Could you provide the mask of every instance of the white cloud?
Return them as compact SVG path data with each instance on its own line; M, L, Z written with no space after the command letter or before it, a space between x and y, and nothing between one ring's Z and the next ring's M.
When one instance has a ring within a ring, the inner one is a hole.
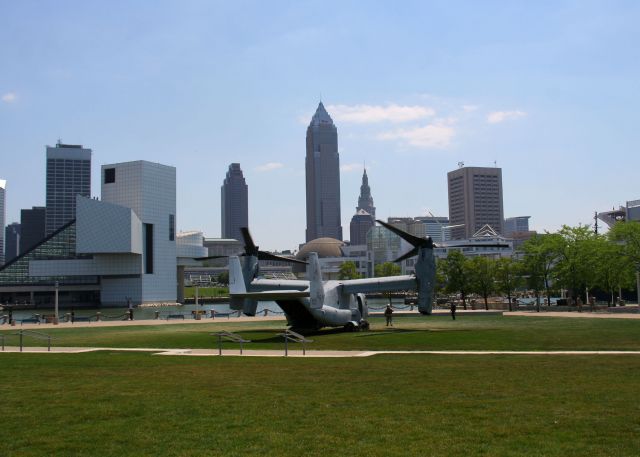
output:
M521 118L526 116L528 114L525 112L515 110L517 111L498 111L489 113L487 117L487 122L493 124L500 123L509 120L513 120Z
M429 107L416 105L412 106L406 106L391 104L386 106L361 104L352 106L346 105L331 105L327 106L327 110L332 117L338 122L349 122L362 124L369 123L388 122L399 123L412 121L435 115L435 110Z
M356 163L353 163L349 164L344 164L340 166L340 171L345 172L350 172L359 171L363 169L363 164Z
M6 103L12 103L16 101L17 99L17 94L13 92L9 92L3 95L2 94L1 100Z
M439 149L446 148L450 143L455 133L454 128L446 123L442 122L437 123L411 129L400 129L382 133L376 137L380 140L402 140L414 147L432 149Z
M284 164L277 162L270 162L259 166L255 168L256 171L261 172L268 172L283 168Z

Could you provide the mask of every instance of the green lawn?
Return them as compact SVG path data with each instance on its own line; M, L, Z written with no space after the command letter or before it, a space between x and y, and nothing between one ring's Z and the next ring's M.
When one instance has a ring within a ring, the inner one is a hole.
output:
M53 355L0 353L1 456L318 456L347 455L378 456L640 456L640 355L603 356L472 356L390 355L348 359L154 356L148 353L107 352ZM462 316L455 322L445 317L398 317L392 330L385 329L380 319L373 319L373 331L360 333L323 332L313 336L313 349L640 349L640 321L611 319L569 319L534 317ZM218 324L54 329L58 345L134 347L214 348L214 339L207 333L221 329L236 331L255 341L251 348L282 348L282 341L274 335L285 327L283 322L235 323L223 320Z
M227 287L198 287L198 293L199 297L211 297L228 296L229 292ZM195 287L184 287L184 294L185 298L195 298Z
M380 356L364 359L205 358L156 356L126 353L95 353L74 355L3 354L0 376L3 434L0 446L1 456L319 456L342 455L383 456L429 455L478 456L634 456L640 455L640 404L637 400L640 375L640 358L636 356L528 356Z
M396 317L394 328L385 328L381 318L372 318L372 332L348 333L327 330L313 336L312 349L374 350L589 350L640 350L640 320L533 317L480 316L460 316L455 322L446 316L416 317ZM276 335L286 327L284 322L269 321L244 323L222 320L206 324L181 324L150 326L54 329L45 331L57 338L54 345L65 346L188 348L213 348L215 339L209 333L221 330L236 332L253 341L247 348L258 349L278 349L282 347L282 339ZM26 339L25 345L42 345L42 341ZM15 345L17 340L14 336L7 344ZM10 332L3 329L0 334Z

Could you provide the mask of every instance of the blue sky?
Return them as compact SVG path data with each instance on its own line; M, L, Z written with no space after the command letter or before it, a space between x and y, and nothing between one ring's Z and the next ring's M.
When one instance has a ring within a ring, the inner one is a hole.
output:
M256 242L266 249L293 249L304 240L305 219L304 186L305 130L321 96L338 129L341 172L342 220L345 235L355 208L365 161L378 216L448 215L446 176L461 161L472 166L500 166L503 170L505 216L530 215L532 229L554 230L565 224L591 223L592 213L639 198L640 134L637 111L640 101L640 3L633 1L536 1L271 2L155 1L151 2L21 1L0 0L0 179L7 179L7 222L19 220L19 209L44 204L45 145L58 141L82 144L93 149L93 195L100 196L98 173L100 164L143 159L178 167L178 229L203 231L210 237L220 236L220 186L230 162L240 162L249 186L249 221Z

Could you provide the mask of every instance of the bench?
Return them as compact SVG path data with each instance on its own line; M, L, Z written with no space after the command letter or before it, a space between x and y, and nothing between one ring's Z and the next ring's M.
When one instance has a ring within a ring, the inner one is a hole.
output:
M166 317L167 320L174 319L180 319L184 320L184 315L182 314L171 314Z
M40 322L39 318L35 318L28 318L20 320L21 325L25 323L35 323L40 324Z
M73 322L91 322L91 318L89 317L77 317L77 316L73 318Z

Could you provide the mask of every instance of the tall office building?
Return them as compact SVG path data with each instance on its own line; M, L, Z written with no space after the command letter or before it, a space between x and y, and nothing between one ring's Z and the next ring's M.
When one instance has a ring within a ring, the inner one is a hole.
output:
M47 146L46 153L47 160L46 173L46 209L45 234L48 235L75 218L76 202L76 195L90 197L91 185L91 149L84 148L80 145L69 145L58 142L55 147Z
M15 222L6 226L5 233L5 257L4 261L7 263L19 255L19 247L21 228L20 223Z
M520 216L518 217L514 217L506 218L504 222L504 229L503 236L509 238L515 233L529 232L529 220L531 216Z
M248 227L248 188L239 163L231 163L221 188L221 237L228 239L243 240L240 228L244 227Z
M5 205L6 193L6 180L0 179L0 265L4 265L4 235L6 207Z
M306 242L323 237L328 237L343 240L342 233L340 203L340 181L337 130L321 101L307 129L306 138L306 157L305 161L306 175L306 213L307 219Z
M42 240L45 236L45 207L33 207L30 209L21 209L21 232L19 252L23 253Z
M363 174L362 183L360 189L360 194L358 200L358 205L356 211L361 209L365 211L369 214L375 219L375 209L376 211L371 193L371 190L368 182L368 178L365 167Z
M471 238L479 229L488 224L499 234L503 234L503 206L502 173L500 168L478 167L462 167L448 173L449 220L451 225L462 225L458 227L451 227L452 239L462 239Z

